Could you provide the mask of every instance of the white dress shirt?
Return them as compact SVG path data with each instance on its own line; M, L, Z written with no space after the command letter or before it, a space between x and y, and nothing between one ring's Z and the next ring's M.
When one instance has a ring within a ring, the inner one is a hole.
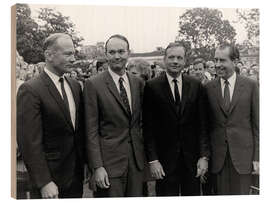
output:
M131 92L130 87L129 80L127 76L126 72L121 76L117 75L119 74L114 73L110 68L109 66L108 70L116 86L119 93L120 95L120 86L119 81L120 77L124 78L123 79L123 85L127 94L128 99L131 112L132 112L132 107L131 96Z
M171 77L166 71L166 74L170 87L174 100L175 100L175 91L174 93L175 83L172 81L175 79L177 80L178 90L179 90L180 100L182 99L182 74L181 74L176 78Z
M230 101L232 101L233 94L236 80L236 73L234 72L232 76L229 78L228 79L229 85L228 83L230 94ZM221 84L222 96L224 99L224 91L225 85L225 81L222 77L220 80Z
M72 92L68 83L66 80L65 76L64 79L64 86L65 90L68 100L70 115L71 119L74 129L75 129L76 112L76 108L75 103ZM53 82L62 98L63 100L63 97L61 87L61 82L59 81L60 77L57 75L53 73L46 68L44 68L44 70L48 75Z

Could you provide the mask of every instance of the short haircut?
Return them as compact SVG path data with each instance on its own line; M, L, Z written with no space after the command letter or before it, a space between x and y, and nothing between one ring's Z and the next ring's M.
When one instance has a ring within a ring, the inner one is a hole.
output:
M43 44L43 50L46 51L46 50L54 45L55 45L56 42L59 38L64 37L69 38L71 39L70 35L63 33L56 33L49 35L45 40Z
M185 58L187 54L187 49L185 44L182 42L171 42L173 43L168 43L170 44L166 47L165 52L165 57L167 55L167 51L169 48L178 47L183 47L185 52Z
M106 41L105 46L105 54L107 51L107 45L110 39L115 38L121 39L122 40L126 42L127 44L127 50L129 50L129 43L126 37L122 35L118 34L114 34L116 35L113 35Z
M209 68L211 66L209 65L214 65L215 67L215 63L212 61L210 60L206 62L206 67Z
M228 46L229 50L229 56L232 61L240 61L240 54L238 49L234 44L224 43L225 44L221 44L216 50L218 49L222 49L222 50L227 48Z
M195 65L200 63L204 64L203 65L204 70L206 68L206 64L204 59L202 58L196 58L193 63L193 65Z

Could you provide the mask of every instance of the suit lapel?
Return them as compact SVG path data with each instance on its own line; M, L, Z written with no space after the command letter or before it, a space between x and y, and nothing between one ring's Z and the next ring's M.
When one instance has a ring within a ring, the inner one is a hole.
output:
M129 117L129 114L125 107L125 106L121 98L117 88L109 72L107 71L106 70L105 75L106 84L109 90L112 94L123 110L128 117Z
M48 88L49 91L52 96L55 100L62 112L63 112L64 116L69 124L72 128L73 129L74 129L72 124L70 116L68 112L65 107L65 105L61 96L54 84L53 82L48 75L44 72L42 72L41 75L42 78Z
M188 100L190 91L190 84L187 79L183 74L182 77L182 92L181 107L181 114L179 115L183 115L183 114L187 100Z
M171 89L169 83L168 79L165 73L163 73L163 75L161 77L161 86L162 86L166 101L167 100L169 99L170 106L177 117L178 117L178 114L176 108L175 103Z
M244 86L242 78L238 76L236 76L236 80L234 90L232 99L230 107L229 114L230 114L237 103L238 102L241 95L244 91Z
M134 114L135 116L135 110L139 108L136 108L137 102L138 104L137 99L139 99L140 95L136 94L139 93L139 88L138 84L135 80L133 76L127 73L127 76L129 80L130 89L131 95L132 111L132 118Z

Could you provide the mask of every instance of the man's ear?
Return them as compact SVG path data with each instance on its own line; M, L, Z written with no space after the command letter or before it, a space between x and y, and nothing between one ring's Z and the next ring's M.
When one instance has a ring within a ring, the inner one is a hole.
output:
M47 59L49 62L52 58L52 56L53 54L51 50L47 49L47 51L46 49L44 53L45 59Z

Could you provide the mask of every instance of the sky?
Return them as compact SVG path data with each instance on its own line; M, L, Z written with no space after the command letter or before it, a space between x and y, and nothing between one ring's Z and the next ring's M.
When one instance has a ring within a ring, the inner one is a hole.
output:
M29 4L33 18L37 18L37 11L43 7L53 8L60 12L65 16L69 16L71 21L75 24L76 29L85 40L81 43L85 45L92 45L97 43L95 42L105 42L112 34L121 34L127 37L130 43L131 49L135 52L149 52L155 50L158 46L166 47L168 43L174 41L178 33L179 26L178 25L178 19L187 9L179 7L149 7L119 6L106 6L74 5L51 5ZM223 14L223 18L229 20L231 24L236 30L237 34L236 38L238 42L242 42L246 37L246 32L243 24L237 23L236 9L230 8L225 9L220 9Z

